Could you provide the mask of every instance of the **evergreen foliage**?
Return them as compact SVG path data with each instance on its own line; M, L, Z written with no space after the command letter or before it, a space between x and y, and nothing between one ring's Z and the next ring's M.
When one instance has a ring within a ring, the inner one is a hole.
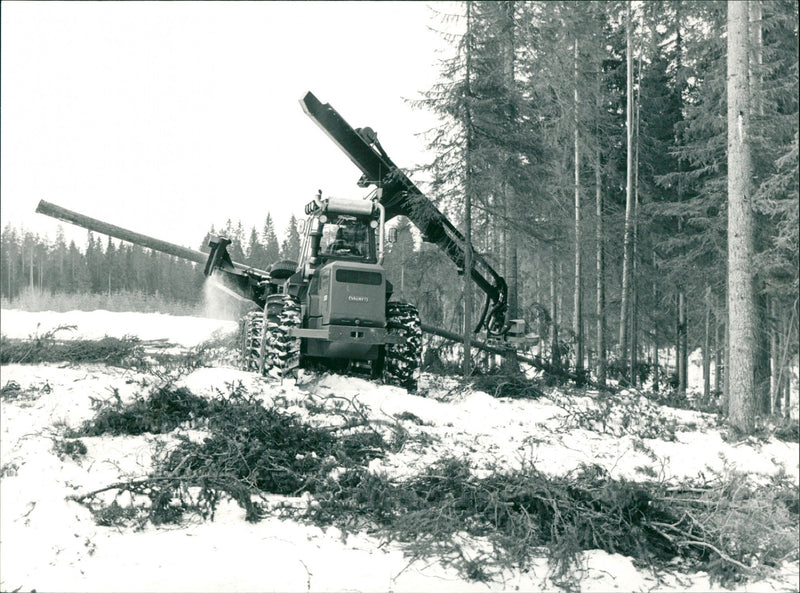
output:
M236 385L208 401L166 384L124 406L118 399L98 406L95 417L76 431L68 431L68 439L108 434L168 433L178 427L203 427L202 441L173 431L174 445L155 449L152 473L69 497L90 507L99 525L144 527L148 524L180 523L191 513L212 520L220 502L228 497L244 510L246 520L256 522L270 512L326 527L334 524L346 534L366 530L386 540L398 542L412 559L435 559L454 566L463 576L476 581L491 581L505 568L529 569L535 556L544 552L550 562L550 579L568 588L576 586L581 551L598 549L635 558L658 570L674 570L678 560L683 570L707 571L712 579L727 584L740 582L765 567L776 566L796 552L798 489L781 474L760 485L733 471L698 482L630 481L612 478L604 467L585 464L562 476L549 476L527 463L514 471L484 471L479 478L467 459L442 456L408 477L394 478L369 470L370 461L399 451L411 438L401 422L422 423L413 413L400 414L394 424L370 422L360 404L335 395L303 400L304 414L298 414L297 404L280 398L266 404ZM80 441L70 440L57 445L61 455L80 455ZM275 494L300 498L288 498L276 503Z
M724 396L727 240L726 3L669 1L632 4L633 120L626 124L626 2L488 2L472 1L447 6L453 13L440 15L453 54L440 64L440 78L414 106L436 112L443 123L430 133L432 197L456 224L462 224L466 192L472 192L474 245L509 281L511 303L518 297L516 312L540 338L539 355L579 369L603 359L606 348L621 381L639 383L638 366L661 368L664 348L677 352L679 389L685 389L686 353L702 347L707 360L714 356L717 368L716 396ZM798 339L798 35L796 3L749 1L751 118L756 242L755 270L759 321L757 386L762 391L772 369L772 390L762 410L786 412L789 364L797 365ZM598 323L613 327L622 316L623 229L625 222L626 126L633 129L634 188L631 294L625 334L630 336L631 359L616 360L617 338L581 354L576 327L586 343L597 345ZM454 313L449 323L439 311L464 310L458 282L436 282L434 275L443 273L430 263L423 245L415 259L403 250L402 285L408 291L408 278L421 278L420 289L408 297L419 303L426 321L426 303L438 302L427 313L453 331L461 331L463 313ZM571 307L577 286L583 286L583 300L598 300L595 307ZM584 265L574 274L578 254L584 262L599 258L604 266ZM599 202L598 210L589 206L590 195ZM575 254L574 232L582 237ZM576 227L575 208L583 209ZM667 378L660 373L656 387Z
M287 228L285 238L280 249L280 259L285 260L298 261L301 244L301 240L298 226L298 222L294 214L292 214Z

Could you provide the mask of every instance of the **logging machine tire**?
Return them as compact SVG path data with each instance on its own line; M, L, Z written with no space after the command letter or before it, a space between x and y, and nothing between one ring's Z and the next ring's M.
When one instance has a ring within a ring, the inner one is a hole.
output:
M385 382L403 387L410 392L415 392L418 386L419 372L422 347L422 333L421 324L417 308L411 304L392 301L387 304L386 314L387 324L387 332L391 335L396 335L404 338L404 343L398 344L387 344L385 349L384 376Z
M272 279L283 280L293 275L297 268L297 262L290 260L280 260L271 265L269 269L270 275Z
M289 295L276 294L268 297L264 313L266 323L259 355L263 362L262 373L281 378L287 375L293 369L299 366L300 342L299 338L289 336L289 329L301 326L301 309L298 301Z
M240 360L243 370L252 371L258 370L263 331L263 312L259 310L250 312L246 314L241 318L240 325Z

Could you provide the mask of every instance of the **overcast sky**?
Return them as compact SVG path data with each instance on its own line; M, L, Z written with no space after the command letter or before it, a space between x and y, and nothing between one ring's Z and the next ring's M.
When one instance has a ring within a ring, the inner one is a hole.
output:
M229 218L260 228L268 211L282 232L292 212L301 219L304 205L321 188L324 195L359 197L366 192L354 185L361 173L302 111L298 100L308 91L335 107L353 127L371 126L394 161L404 168L428 161L420 134L436 124L431 114L413 110L404 100L417 97L436 81L443 42L429 27L439 28L438 19L425 2L133 2L2 3L2 59L0 207L3 228L8 222L54 237L57 222L33 211L40 198L152 236L196 248L211 224L222 225ZM69 238L85 239L85 231L69 231Z

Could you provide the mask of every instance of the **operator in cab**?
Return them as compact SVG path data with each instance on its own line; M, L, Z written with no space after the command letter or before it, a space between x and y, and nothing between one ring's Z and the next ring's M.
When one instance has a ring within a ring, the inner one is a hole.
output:
M357 220L340 218L336 224L329 223L324 226L321 244L321 252L327 255L338 256L366 257L369 253L368 227Z

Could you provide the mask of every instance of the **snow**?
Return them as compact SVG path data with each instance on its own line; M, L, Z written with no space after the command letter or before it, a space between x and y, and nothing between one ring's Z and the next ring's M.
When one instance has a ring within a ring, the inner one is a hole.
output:
M221 505L214 521L192 520L179 527L147 527L139 531L98 526L87 509L66 497L94 490L128 477L147 475L153 448L169 441L171 435L81 438L89 452L79 460L61 459L53 450L53 439L64 426L74 427L92 416L92 402L118 396L125 402L141 391L146 377L138 372L96 364L6 365L0 368L0 384L17 381L27 396L2 402L0 433L0 590L85 591L545 591L556 589L543 553L527 572L506 571L489 584L467 581L435 559L411 562L399 548L363 533L344 536L334 528L326 530L270 516L255 525L244 521L244 511L231 502ZM408 476L445 455L468 459L476 475L531 464L549 475L563 475L585 464L601 465L614 477L636 480L646 479L640 468L649 467L669 479L693 478L735 469L764 479L781 471L800 482L799 445L773 439L752 445L726 443L707 415L681 410L661 410L678 423L674 441L602 432L575 425L572 410L593 404L590 397L549 396L538 401L497 398L441 378L424 376L420 395L353 377L306 374L279 382L227 367L197 369L179 380L195 394L209 396L238 382L267 402L279 397L297 405L308 399L334 396L361 408L379 425L399 421L411 435L426 433L425 443L413 440L398 453L372 462L369 469L397 477ZM96 312L38 313L4 310L0 318L4 336L22 338L67 324L77 328L61 337L86 338L135 335L144 340L166 339L187 348L235 327L231 322L155 314ZM717 591L703 573L664 577L662 582L624 556L594 550L583 553L579 576L581 591ZM795 560L767 578L740 586L740 591L798 590L798 564ZM296 405L290 409L316 422L305 407ZM293 500L297 505L308 504L308 498Z
M36 335L40 336L59 327L74 325L79 327L78 333L70 332L57 333L58 338L80 337L84 339L99 339L105 336L120 338L127 336L136 336L144 341L165 340L186 347L194 346L211 337L215 331L232 331L236 326L235 322L186 316L172 316L155 313L119 313L102 310L90 311L74 311L63 313L49 311L43 312L30 312L15 310L0 310L0 325L3 335L9 338L25 338Z

